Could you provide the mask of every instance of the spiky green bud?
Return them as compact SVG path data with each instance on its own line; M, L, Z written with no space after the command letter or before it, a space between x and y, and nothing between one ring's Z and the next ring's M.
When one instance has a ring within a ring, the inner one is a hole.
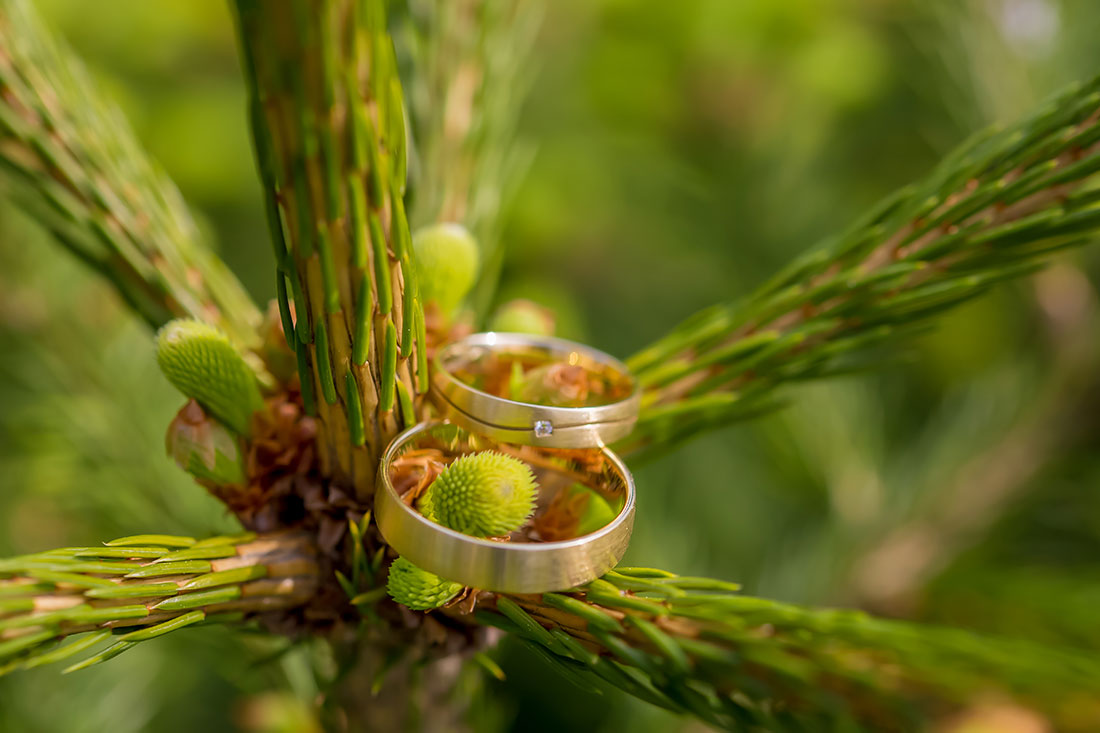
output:
M534 510L538 486L529 467L518 459L494 451L485 451L460 457L450 464L429 487L417 506L426 517L453 530L477 537L489 537L506 535L522 526Z
M387 585L387 591L391 598L413 610L428 610L442 606L456 596L464 587L460 584L444 580L433 574L420 568L401 556L391 563Z
M194 320L182 319L170 322L160 329L157 338L157 361L162 371L172 384L185 395L196 400L212 415L239 434L248 435L252 414L264 407L256 377L241 355L222 332L210 325Z
M479 265L479 252L476 240L462 225L453 223L444 223L421 229L413 236L413 245L416 261L421 298L425 303L434 301L445 314L452 315L474 284Z
M167 435L166 446L169 454L178 465L201 482L216 485L239 485L245 482L245 471L238 437L219 422L207 416L196 400L190 400L171 422Z
M555 333L556 320L552 311L532 301L524 299L517 299L508 302L499 307L490 320L489 329L493 331L519 333L547 336L551 336Z

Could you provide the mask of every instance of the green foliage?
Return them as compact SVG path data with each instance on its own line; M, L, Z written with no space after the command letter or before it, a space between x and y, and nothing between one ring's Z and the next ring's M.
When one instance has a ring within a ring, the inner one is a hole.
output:
M520 112L531 77L536 37L544 10L541 0L491 1L470 3L409 3L405 13L394 12L400 22L394 35L408 60L402 65L403 83L408 91L410 122L420 165L413 167L409 188L410 216L418 229L449 221L463 225L478 243L481 274L468 301L480 317L488 312L507 252L503 239L504 215L533 156L531 146L524 144L517 132Z
M65 673L81 670L112 658L138 644L193 624L238 622L247 610L296 606L314 590L313 580L288 578L277 584L258 583L267 577L285 576L288 562L312 562L312 546L300 536L286 535L264 539L251 534L214 537L199 541L188 537L151 535L119 538L101 547L74 547L0 560L0 674L69 659L109 641L102 650L67 667ZM71 636L76 638L62 645L56 644Z
M185 395L196 400L212 414L239 435L248 435L251 431L251 417L256 412L265 408L255 374L223 333L211 326L194 320L175 320L163 327L157 334L157 362L168 380Z
M646 393L637 429L623 448L633 452L653 443L661 451L701 431L774 409L778 385L853 371L852 356L892 338L923 328L932 318L987 291L992 285L1032 272L1054 253L1084 245L1100 230L1100 210L1094 184L1100 171L1100 79L1069 89L1046 104L1037 114L1006 130L981 133L949 155L925 180L892 194L843 233L792 263L742 302L705 309L628 360Z
M154 328L181 315L212 321L243 347L255 346L259 313L239 283L203 240L175 185L147 158L116 106L103 101L83 65L41 26L30 3L18 0L0 2L0 31L7 59L0 69L0 85L6 92L0 100L0 185L64 246L108 278L131 307Z
M729 291L785 252L775 244L830 225L830 214L909 171L939 127L911 109L916 94L951 97L923 66L900 70L907 44L856 17L862 4L827 3L813 11L754 0L638 9L618 2L565 11L546 41L584 47L550 66L549 77L580 65L591 88L541 95L530 117L553 125L541 173L508 237L530 246L507 270L541 270L575 283L598 320L596 336L621 347L678 308ZM324 43L340 13L315 12L339 6L300 1L292 24L272 5L273 26L245 28L245 47L282 60L275 70L249 67L254 116L274 110L280 124L254 126L276 254L282 321L323 425L341 425L332 445L367 446L367 455L341 467L359 478L374 471L369 447L415 417L427 375L402 197L405 160L416 172L410 205L419 222L462 221L485 247L483 274L472 301L482 313L502 260L498 246L504 156L515 111L526 25L515 24L507 3L447 3L408 10L425 35L391 60L378 3L357 4L375 15L351 44ZM576 592L501 600L479 618L533 640L561 671L587 685L596 676L664 708L739 729L929 727L993 689L1041 713L1058 729L1087 728L1097 680L1094 664L1080 656L921 627L726 595L721 583L627 568ZM849 558L915 507L957 507L925 487L943 484L994 515L989 486L1009 497L1065 448L1066 425L1087 425L1089 381L1069 379L1059 394L1032 389L1040 380L1064 378L1063 365L1017 358L1012 374L995 373L982 394L945 394L941 415L912 383L876 401L868 385L803 393L803 411L767 421L750 436L710 443L638 475L649 488L633 551L708 563L739 576L759 575L762 593L837 598ZM904 332L1017 269L1093 231L1092 146L1068 155L1053 152L1065 139L1036 123L1018 144L1003 136L974 154L1019 164L1005 172L977 165L973 188L951 164L943 178L899 199L898 209L867 220L831 251L737 306L721 306L673 335L687 339L652 362L638 357L649 401L637 440L623 446L652 455L698 432L770 409L777 385L845 371L856 349ZM1035 523L1054 529L1037 540L1018 528L1007 537L1049 555L1030 581L1020 573L988 575L1003 557L977 564L925 602L946 607L914 611L1036 636L1072 617L1049 641L1089 644L1089 594L1069 592L1089 579L1090 533L1066 519L1090 516L1088 496L1068 490ZM37 452L20 493L48 496L64 444L25 428L49 412L96 436L80 446L102 463L126 436L127 420L101 421L74 396L37 404L15 386L19 411L2 426ZM369 68L392 82L399 64L409 77L412 140L406 157L402 105L376 83L363 106L373 111L348 138L335 122L346 58L316 58L312 51L369 47ZM978 319L1035 344L1078 298L1063 278L1037 310L1014 293ZM125 266L106 254L100 260L147 319L160 324L169 314L224 319L246 311L198 305L180 312L160 292L161 261L135 287ZM989 433L1015 404L1041 412L1023 441L1007 435L1003 470L944 476ZM12 195L38 194L52 176L34 156L58 141L41 134L4 137L0 151L23 165ZM139 571L148 591L178 575L201 572L225 549L190 549ZM160 607L179 625L227 592L214 572ZM561 706L550 681L512 677L504 705L550 697L559 716L581 707L579 689ZM985 38L966 50L994 49L995 84L962 85L967 93L1011 85L1012 54ZM600 703L608 727L668 729L648 713ZM361 576L377 574L383 548L364 548L367 517L356 528L353 568ZM354 603L365 608L365 633L390 633L369 612L380 595L368 586ZM24 312L4 300L0 325L10 348ZM1047 575L1063 556L1082 563L1081 574L1058 584ZM1064 15L1059 45L1079 32L1067 4L1048 3ZM686 255L664 267L635 267L667 255L670 240ZM963 217L957 233L935 221L940 206ZM718 231L738 239L738 248L702 248ZM958 74L971 71L939 41L936 50ZM734 56L739 64L729 86L712 76ZM893 263L875 259L909 225ZM583 154L560 155L568 135L583 137ZM961 542L975 542L985 525L962 523ZM21 101L31 76L20 71L9 85ZM99 214L74 207L77 233ZM949 562L958 542L938 543L937 561ZM9 691L0 719L21 721ZM110 348L92 318L90 348ZM575 44L585 27L596 28L601 42ZM972 589L993 587L997 600L974 601ZM131 546L168 548L165 538L148 537ZM56 346L54 358L74 360L72 344ZM139 706L127 706L127 723L141 728ZM963 120L974 111L955 101L949 113ZM1066 480L1076 490L1094 477L1084 473ZM955 24L968 11L936 9ZM327 697L306 682L301 699ZM97 473L90 484L125 485ZM133 192L106 186L104 199ZM918 204L932 191L932 216ZM912 80L930 88L897 92Z
M520 460L494 451L483 451L459 457L443 470L420 499L418 506L426 517L453 530L478 537L492 537L506 535L522 526L534 510L537 486L530 468Z
M304 389L324 397L317 402L322 438L340 471L352 475L359 462L355 490L361 497L369 499L377 457L403 424L393 400L398 379L411 398L427 387L424 326L404 201L408 156L403 93L383 0L331 3L308 0L281 5L277 12L257 0L234 2L249 102L249 118L275 260L278 298L282 312L294 311L302 382L314 382ZM382 414L380 420L357 420L357 413ZM317 63L301 63L309 55Z
M444 580L435 575L416 566L404 558L399 556L390 566L386 590L392 599L412 610L429 610L444 605L462 591L463 585Z
M539 602L523 597L498 599L497 612L479 611L479 619L523 637L564 673L587 688L599 679L651 703L699 719L725 730L919 730L931 714L966 706L980 694L998 694L1040 710L1059 726L1075 727L1088 716L1100 678L1100 665L1091 655L975 635L957 630L880 620L852 610L815 610L734 594L736 586L703 578L681 577L661 570L622 567L569 594L543 594Z

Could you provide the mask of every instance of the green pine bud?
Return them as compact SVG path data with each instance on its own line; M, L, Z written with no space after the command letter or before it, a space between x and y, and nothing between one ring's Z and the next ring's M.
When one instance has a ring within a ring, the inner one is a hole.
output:
M251 415L264 406L255 374L225 335L212 326L193 320L175 320L165 325L159 332L157 338L157 359L162 372L183 394L198 401L208 412L239 434L246 435L250 432Z
M242 485L246 479L241 451L238 438L219 422L207 416L199 404L193 398L180 411L169 426L166 442L168 452L178 465L204 484L220 485Z
M444 580L433 574L420 568L402 557L398 557L390 566L387 587L388 594L396 601L413 610L428 610L442 606L456 596L464 587L460 584Z
M489 330L493 331L550 336L554 335L556 324L553 312L532 301L524 299L517 299L508 302L499 307L491 319L489 325Z
M522 526L533 512L537 491L537 484L529 467L520 460L497 452L487 451L460 457L450 464L429 487L417 506L426 517L446 527L472 536L489 537L506 535Z
M462 225L454 223L443 223L419 230L413 237L413 242L421 298L425 303L434 301L443 313L449 315L453 314L474 284L479 265L479 252L476 240Z

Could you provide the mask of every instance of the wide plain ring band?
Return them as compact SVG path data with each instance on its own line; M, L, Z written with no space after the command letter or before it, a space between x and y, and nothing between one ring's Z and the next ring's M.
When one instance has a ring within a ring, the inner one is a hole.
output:
M610 469L622 483L625 494L621 509L612 521L594 532L568 540L545 542L500 542L465 535L432 522L402 500L396 491L390 476L390 468L397 457L420 438L445 425L443 421L433 421L410 428L395 438L383 455L375 498L375 518L382 536L395 551L416 565L443 578L479 589L510 593L537 593L569 589L592 581L615 567L625 552L632 532L635 509L635 490L632 476L621 460L607 448L600 449Z
M471 431L502 442L552 448L584 448L608 445L629 435L637 421L641 396L636 380L624 364L610 355L587 346L563 339L512 333L487 332L472 335L443 347L436 355L432 377L432 397L436 405L445 416ZM560 407L511 400L480 390L461 380L452 371L453 363L474 354L519 352L538 355L567 364L608 372L626 386L627 395L622 399L607 404L579 407Z

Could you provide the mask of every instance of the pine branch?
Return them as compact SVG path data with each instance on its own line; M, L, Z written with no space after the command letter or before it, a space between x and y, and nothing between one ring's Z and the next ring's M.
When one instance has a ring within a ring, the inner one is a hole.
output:
M0 560L0 674L76 657L108 641L106 648L65 668L68 673L105 661L139 643L194 624L233 623L264 612L293 609L315 596L320 572L314 546L305 535L294 533L246 535L214 537L199 541L186 537L147 535L117 539L100 547L74 547ZM77 638L59 646L68 636Z
M998 282L1033 272L1050 255L1088 242L1100 228L1100 197L1095 186L1100 163L1100 80L1063 92L1035 116L1007 130L979 135L948 157L927 179L890 197L843 234L791 265L741 303L715 306L694 316L630 360L645 390L643 411L635 434L621 447L628 452L664 450L696 433L775 408L778 386L851 370L850 358L868 347L924 327L935 316L982 293Z
M417 73L411 77L409 94L416 161L410 183L410 215L417 228L439 222L459 222L476 236L482 251L482 273L472 301L480 314L489 307L504 256L500 244L501 210L527 166L532 151L515 140L517 119L528 81L532 51L543 10L540 0L459 0L455 2L411 3L409 31L412 59Z
M568 593L496 597L494 610L477 610L478 621L515 633L570 678L589 689L597 677L651 703L728 730L890 730L924 730L929 720L950 715L986 698L1008 698L1049 718L1058 730L1092 730L1100 720L1094 701L1100 688L1100 664L1092 656L979 636L962 631L881 620L851 610L814 610L735 594L732 584L641 568L621 568L584 587Z
M275 2L236 0L242 51L250 94L252 130L278 268L276 279L285 333L293 334L307 410L315 408L322 424L321 449L325 472L355 484L361 499L369 499L380 452L401 428L415 420L412 408L418 395L427 390L423 316L414 279L410 237L403 203L406 175L405 127L402 94L382 0L279 0Z
M0 188L71 251L108 278L133 309L155 328L174 317L189 316L217 325L243 347L256 346L260 314L235 277L204 243L177 189L145 155L117 108L102 100L81 63L42 26L29 3L19 0L0 1Z

